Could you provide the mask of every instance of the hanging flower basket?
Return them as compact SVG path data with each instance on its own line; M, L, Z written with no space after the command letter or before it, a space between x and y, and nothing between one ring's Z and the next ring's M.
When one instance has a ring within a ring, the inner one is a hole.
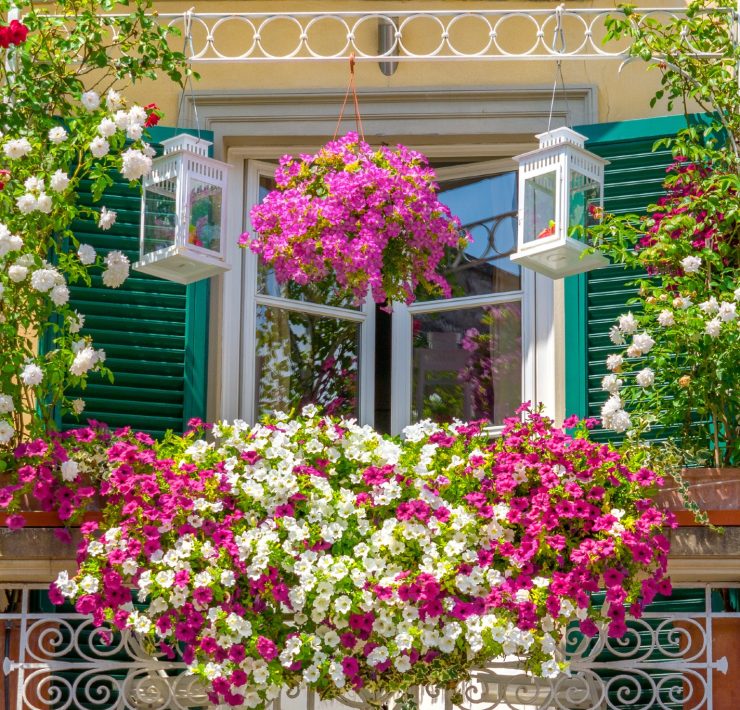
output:
M282 158L275 175L277 187L250 211L251 223L257 235L243 234L239 242L259 255L273 268L279 283L293 281L302 284L329 282L336 285L339 294L360 304L370 292L376 303L412 302L418 287L448 296L451 288L438 270L446 250L463 247L468 238L460 233L460 223L438 199L434 173L425 156L403 146L372 148L354 133L326 144L316 155L286 156Z

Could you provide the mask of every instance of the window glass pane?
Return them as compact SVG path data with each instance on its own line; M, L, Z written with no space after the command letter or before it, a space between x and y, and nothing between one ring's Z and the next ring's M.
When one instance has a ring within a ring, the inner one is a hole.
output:
M496 175L441 182L439 197L461 221L462 228L470 234L472 242L463 252L449 251L442 270L452 289L452 297L460 297L520 290L520 267L510 261L510 256L516 249L517 215L517 173L513 171ZM420 294L421 300L434 300L429 296Z
M334 288L329 286L313 284L301 285L294 282L279 284L275 277L273 269L265 264L260 257L258 269L258 293L272 296L288 298L292 300L312 302L348 308L358 308L350 299L338 297ZM258 196L260 203L269 192L275 188L275 182L273 177L265 175L260 175Z
M414 341L412 418L416 420L427 418L442 422L455 418L466 420L486 418L498 425L503 423L503 419L514 414L521 401L522 383L521 307L519 301L474 308L418 315L413 320Z
M273 307L259 306L257 310L257 328L256 409L258 416L274 410L295 411L310 402L322 406L328 414L358 416L358 373L359 325L353 322L293 312Z
M524 200L525 204L525 211L523 219L524 229L524 242L529 243L539 239L550 237L555 235L557 174L555 170L526 179L524 188L525 192Z

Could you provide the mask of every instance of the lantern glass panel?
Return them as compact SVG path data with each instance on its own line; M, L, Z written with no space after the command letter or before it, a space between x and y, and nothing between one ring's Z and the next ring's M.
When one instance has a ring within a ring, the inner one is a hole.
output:
M175 245L177 217L176 212L176 180L162 182L148 187L144 190L144 236L142 248L142 255L148 254Z
M569 203L568 236L582 240L585 234L585 229L593 225L596 221L593 215L593 209L600 206L600 184L592 178L575 171L571 171L569 183Z
M191 177L189 189L190 222L188 232L188 242L195 246L218 252L220 251L221 231L222 187L201 181Z
M555 170L531 177L525 179L523 207L523 235L524 243L531 243L538 239L552 236L555 232L557 184L557 172Z

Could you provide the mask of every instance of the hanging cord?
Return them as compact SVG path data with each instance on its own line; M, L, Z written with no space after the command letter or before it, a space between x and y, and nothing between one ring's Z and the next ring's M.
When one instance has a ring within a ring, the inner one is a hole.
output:
M361 140L365 142L365 137L360 114L359 102L356 90L355 77L355 55L353 51L349 56L350 76L347 89L337 123L333 139L336 140L339 133L344 113L350 94L351 93L353 100L355 115L355 120L357 132Z
M566 105L566 111L568 116L570 116L570 112L562 68L562 60L558 58L556 64L556 72L552 91L547 130L549 133L553 115L555 98L559 80L561 89ZM565 52L566 44L562 19L562 15L565 8L565 4L560 4L555 10L556 24L553 35L553 39L551 47L551 51L561 54Z
M190 61L195 54L192 35L192 15L195 8L192 7L184 13L184 33L183 52L187 61L187 79L182 88L179 101L175 128L176 132L180 127L180 122L186 94L186 88L188 86L196 125L197 136L200 141L201 136L201 132L197 107L192 79L191 63Z

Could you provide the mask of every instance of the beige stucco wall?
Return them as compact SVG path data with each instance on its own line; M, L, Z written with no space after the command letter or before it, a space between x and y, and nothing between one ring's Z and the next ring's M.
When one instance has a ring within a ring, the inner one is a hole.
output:
M374 61L359 61L356 72L358 91L407 88L466 87L493 88L552 87L556 69L555 61L434 61L402 62L392 77L383 75ZM199 63L195 67L202 77L195 85L195 91L272 91L344 89L349 75L346 61L292 61L272 63ZM598 60L573 59L562 62L564 84L597 87L598 121L617 121L667 113L663 107L649 108L649 99L657 85L658 75L637 61L620 69L620 62L614 59ZM380 11L444 10L457 9L470 12L485 9L507 9L520 10L553 8L558 3L514 1L496 3L471 0L369 2L334 0L289 1L275 0L225 2L208 0L192 2L159 2L155 4L160 13L181 13L194 6L194 13L220 13ZM165 81L143 85L132 94L140 102L156 101L167 113L166 123L173 123L177 112L178 88ZM218 45L226 54L236 54L251 43L252 31L243 23L231 21L222 25L214 37ZM535 40L533 25L522 17L501 26L499 41L509 50ZM276 54L295 39L298 31L286 19L269 24L262 34L262 43ZM429 50L439 33L431 21L410 25L403 41L418 51ZM328 51L336 51L341 45L339 38L344 31L337 22L324 21L312 30L311 43ZM455 40L462 47L477 48L484 39L480 32L482 25L470 19L457 24ZM375 23L367 23L359 29L357 41L370 50L375 46ZM567 9L613 7L615 2L566 2ZM193 40L196 48L202 46L205 36L197 20L193 25ZM674 7L682 5L675 0L656 0L649 3L650 7ZM571 19L563 24L567 37L572 38L576 22ZM545 40L550 42L553 26L549 24ZM172 45L182 49L182 40L176 39Z

